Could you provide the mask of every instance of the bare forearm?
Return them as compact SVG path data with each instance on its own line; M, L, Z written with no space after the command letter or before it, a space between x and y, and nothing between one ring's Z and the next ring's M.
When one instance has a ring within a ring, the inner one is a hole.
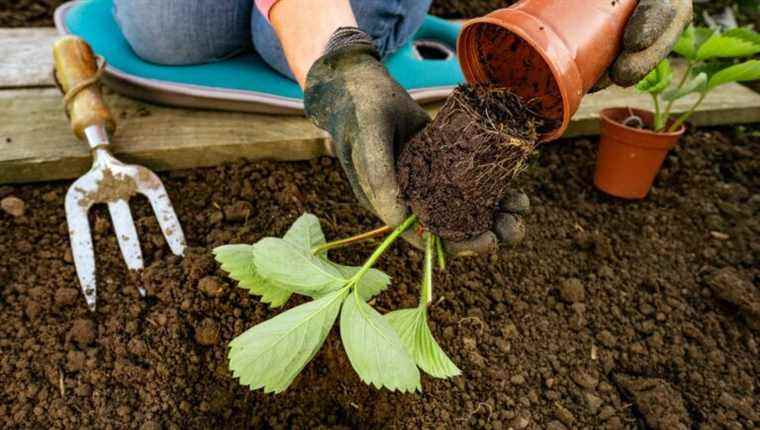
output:
M291 69L299 85L303 88L305 83L307 73L316 60L321 56L330 37L338 28L357 25L349 0L279 0L271 10L269 16L272 24L281 43Z

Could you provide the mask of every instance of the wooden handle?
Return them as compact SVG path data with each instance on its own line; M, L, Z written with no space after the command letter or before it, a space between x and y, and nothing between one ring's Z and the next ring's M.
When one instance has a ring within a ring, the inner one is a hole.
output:
M81 83L96 76L98 68L96 58L87 42L77 36L66 36L57 40L53 46L54 65L56 78L64 94ZM103 124L109 132L115 131L115 123L108 108L103 99L99 85L93 84L81 90L67 105L67 112L73 132L80 139L84 139L84 130L92 125Z

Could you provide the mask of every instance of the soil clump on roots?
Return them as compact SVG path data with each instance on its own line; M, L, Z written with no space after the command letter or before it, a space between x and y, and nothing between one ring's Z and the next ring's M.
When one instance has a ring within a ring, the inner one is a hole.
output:
M398 161L398 175L402 198L408 202L412 210L429 230L446 239L461 240L473 237L490 229L494 223L494 213L509 188L509 183L525 166L526 162L534 150L540 132L545 122L518 97L507 89L484 86L463 86L455 90L432 122L405 146Z

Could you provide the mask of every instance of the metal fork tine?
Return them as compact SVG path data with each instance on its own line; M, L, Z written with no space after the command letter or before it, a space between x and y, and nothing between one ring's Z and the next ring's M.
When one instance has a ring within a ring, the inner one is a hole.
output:
M90 228L87 215L88 207L81 206L79 200L73 197L72 193L76 192L73 186L69 191L65 202L66 216L69 232L74 262L82 291L89 309L94 312L96 307L96 296L95 263L94 252Z
M117 200L108 203L109 210L111 217L115 233L123 256L126 262L127 266L130 270L141 270L144 266L143 258L139 241L133 218L128 203L123 200ZM145 296L146 292L142 287L137 287L141 296Z
M142 254L137 233L128 203L123 200L117 200L108 203L108 206L116 236L123 256L126 262L127 266L130 270L139 270L144 267Z
M148 198L160 227L170 248L174 254L180 256L184 255L186 244L185 237L178 219L167 193L159 178L152 172L146 169L137 176L142 179L138 185L138 191Z

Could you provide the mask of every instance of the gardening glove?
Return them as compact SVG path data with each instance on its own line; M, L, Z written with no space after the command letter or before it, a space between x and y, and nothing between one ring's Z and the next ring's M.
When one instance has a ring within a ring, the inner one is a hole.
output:
M317 126L331 133L335 153L343 167L359 202L378 216L388 225L396 226L402 223L408 215L407 207L399 198L400 193L396 173L396 158L403 146L428 124L430 117L389 74L383 65L370 37L357 28L340 28L331 37L324 55L313 65L307 75L304 99L306 114ZM510 246L523 239L525 227L518 215L505 212L497 215L495 229L469 241L445 244L446 248L455 255L481 254L495 252L503 241ZM507 210L516 209L515 213L527 208L527 196L515 192L514 202L503 205ZM403 236L414 245L422 248L422 236L410 231Z
M623 40L623 51L600 81L595 85L594 90L602 89L612 83L625 87L634 85L641 80L663 60L667 57L683 31L692 20L692 0L641 0L630 18L625 30Z

